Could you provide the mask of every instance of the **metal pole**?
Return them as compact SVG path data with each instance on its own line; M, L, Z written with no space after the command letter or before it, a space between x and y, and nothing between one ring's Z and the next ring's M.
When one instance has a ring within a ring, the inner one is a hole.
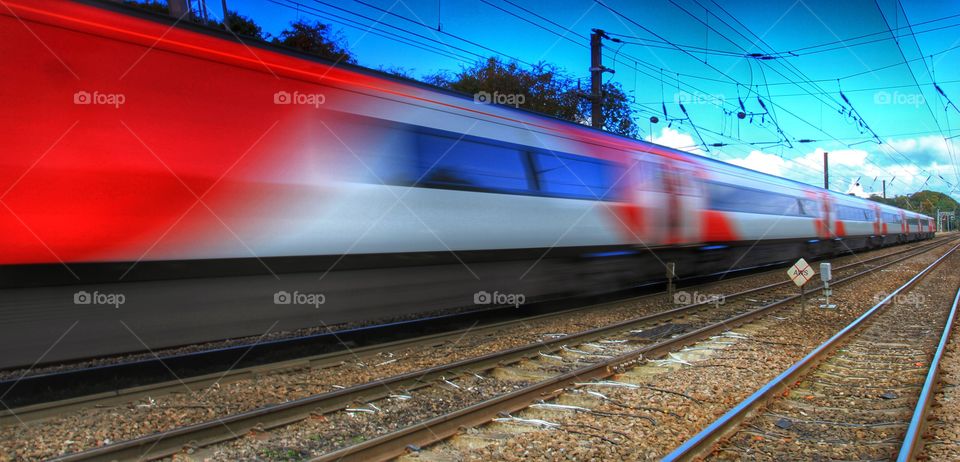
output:
M829 177L828 156L828 152L825 151L823 154L824 176L824 189L829 189Z
M883 191L882 195L885 200L887 198L886 193L886 179L882 180L882 191Z
M222 0L223 19L223 23L226 30L229 31L231 30L231 26L230 26L228 9L226 0Z
M591 65L590 69L591 75L591 123L594 128L602 129L603 125L602 116L602 75L603 71L602 60L602 39L604 35L604 31L599 29L593 29L590 39L591 55Z
M805 313L806 300L805 299L805 287L804 289L805 283L804 285L800 285L800 289L801 307L801 316L803 317Z
M676 277L675 266L675 262L670 262L666 264L666 274L668 281L668 291L669 297L672 301L674 298L675 291L674 278Z
M168 3L169 12L170 16L174 17L179 19L184 17L189 14L190 10L187 0L169 0Z

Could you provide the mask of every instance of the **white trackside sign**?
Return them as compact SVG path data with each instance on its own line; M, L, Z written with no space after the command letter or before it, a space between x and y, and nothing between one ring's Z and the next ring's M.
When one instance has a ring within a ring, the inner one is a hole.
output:
M811 279L812 279L815 273L811 266L801 257L793 266L788 269L788 275L797 286L802 286Z

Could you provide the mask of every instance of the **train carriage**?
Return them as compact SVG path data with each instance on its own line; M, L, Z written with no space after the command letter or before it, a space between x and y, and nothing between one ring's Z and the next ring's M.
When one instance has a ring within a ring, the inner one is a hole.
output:
M801 257L818 258L933 236L920 223L930 218L638 140L624 138L513 108L475 103L471 98L350 65L337 65L264 43L240 43L229 34L97 1L9 0L0 12L0 52L17 71L0 90L5 105L0 114L0 188L5 191L0 214L0 368L28 365L70 329L43 360L57 361L349 322L396 318L438 309L474 307L480 292L522 293L530 301L620 290L663 278L665 262L676 262L681 277L776 264ZM123 307L77 302L77 294L123 293ZM323 305L282 304L284 293L323 293Z

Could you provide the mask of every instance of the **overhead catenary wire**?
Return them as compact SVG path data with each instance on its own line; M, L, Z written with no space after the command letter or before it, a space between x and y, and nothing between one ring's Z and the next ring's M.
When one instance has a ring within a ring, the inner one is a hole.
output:
M754 35L758 40L769 48L772 49L763 39L752 32L747 27L715 0L712 0L715 5L739 25L740 27ZM804 74L792 64L788 63L783 65L791 67L794 72L802 78L805 82L810 84L820 91L821 94L825 94L819 86L814 83ZM733 27L721 18L715 16L725 25L747 40L754 46L761 49L758 45L748 38L736 28ZM878 143L883 144L879 137L874 131L867 126L865 120L857 114L859 121L870 131ZM777 72L789 82L800 88L812 96L816 97L819 101L823 102L822 100L807 89L797 84L790 79ZM905 156L888 143L886 147L896 152L906 159L910 163L923 170L911 160ZM678 5L672 0L669 1L684 11L695 19L700 19ZM842 99L846 102L848 106L852 105L849 100L842 92L839 92ZM736 45L737 44L718 31L715 31L730 42ZM699 0L693 0L706 11L710 11L701 4ZM887 170L872 162L869 163L889 173ZM882 154L890 156L888 152L881 151ZM831 99L836 102L836 99L830 96Z
M504 2L515 6L522 11L547 23L552 24L566 33L561 33L554 31L541 24L532 21L528 18L505 9L486 0L480 1L499 10L554 34L575 44L587 48L583 44L586 40L585 36L560 25L553 21L526 8L515 4L509 0L503 0ZM568 34L581 37L584 42L577 42L566 35ZM633 62L639 62L645 64L649 67L654 67L640 59ZM657 111L645 107L643 108L651 113L656 113ZM647 73L643 73L649 77L657 79L657 76ZM706 92L700 89L694 89L704 95ZM731 105L732 109L737 109L736 105ZM711 130L705 130L706 132L716 133ZM697 128L704 129L701 125ZM687 75L679 73L675 75ZM681 84L678 78L678 85ZM723 81L725 84L730 82ZM635 69L639 72L639 68ZM683 85L688 85L684 82Z
M944 139L946 136L940 123L939 119L928 104L924 104L927 110ZM891 35L894 35L888 19L877 1L875 0L875 4L879 13L887 27ZM918 91L923 95L923 91L911 65L907 64L908 71ZM957 179L960 180L960 171L957 170L956 162L951 147L953 143L947 143L948 150L957 175ZM907 62L907 58L899 42L895 41L896 47L904 61L905 65ZM895 14L899 15L899 1L895 3ZM906 27L910 27L908 19ZM928 68L927 68L928 74L932 77ZM919 43L917 45L919 51ZM923 57L921 52L921 59ZM924 60L924 67L926 67Z
M518 62L531 65L528 63L508 54L500 53L496 50L485 45L465 39L463 39L455 34L447 32L445 36L449 37L457 43L452 44L446 43L447 41L439 39L434 33L435 38L430 37L415 33L411 36L406 36L401 34L411 34L409 28L402 28L381 22L375 18L370 17L362 14L332 5L330 3L318 0L313 0L313 2L328 7L347 12L350 16L354 16L374 22L371 24L364 24L360 21L353 20L353 23L347 22L353 18L337 15L324 17L337 19L338 23L346 23L350 27L366 31L389 40L393 40L408 46L419 48L449 59L455 59L466 61L485 59L490 56L470 49L475 46L477 49L489 51L494 54ZM683 89L701 93L702 94L710 94L689 83L686 78L709 80L728 85L737 87L742 86L750 91L756 86L752 84L745 84L739 80L727 75L721 71L717 70L728 79L718 79L684 73L675 73L678 87ZM580 47L586 47L585 41L578 42L568 35L578 35L575 31L561 26L555 22L548 19L541 15L535 15L541 21L533 20L529 20L525 22L554 34L555 34ZM833 99L831 96L836 95L811 86L804 88L791 78L781 74L779 74L788 80L787 82L770 82L765 79L759 87L765 89L766 97L764 99L782 97L780 95L770 92L770 87L776 85L791 85L802 88L809 95L815 97L825 97ZM657 66L629 54L621 51L615 55L622 56L623 60L618 60L618 64L632 65L635 80L637 75L642 75L654 79L658 78L650 72L644 69L651 70ZM657 43L651 39L647 39L637 38L637 42L646 44L646 46L653 45L661 45L688 54L692 50L700 52L707 51L707 52L716 51L720 54L726 54L729 56L740 55L740 52L727 52L717 49L715 45L714 48L691 46L686 50L681 49L686 45L680 45L679 47L662 37L664 43ZM435 30L433 27L404 16L393 13L361 0L355 0L356 3L383 12L388 16L398 18L396 19L429 28L432 34ZM709 103L721 108L726 114L728 108L732 108L733 111L737 110L735 103L724 99L709 100ZM502 6L487 0L481 0L481 2L506 13L518 17L522 16L515 13ZM288 8L292 5L296 5L298 11L302 12L305 6L300 1L292 0L270 0L274 3L286 2ZM517 9L528 13L532 13L532 11L510 0L501 0L504 4L509 5ZM797 139L790 136L780 129L778 123L777 130L782 136L782 139L788 142ZM774 111L778 109L782 109L781 104L769 101L768 109ZM704 129L704 126L697 124L693 124L691 120L685 121L691 124L694 130ZM728 128L722 128L723 133L710 130L704 130L714 136L718 133L725 134ZM806 76L798 76L799 81L814 83L815 81L806 78ZM830 136L827 136L835 141L843 143L840 139L824 131L819 131ZM329 15L334 15L335 13L314 9L314 12ZM791 111L783 111L788 115L794 118L800 119L796 114ZM889 149L879 151L887 155L887 151L896 151L895 147L889 145ZM544 24L552 24L563 32L557 32ZM706 140L702 140L704 148L714 144ZM751 146L759 146L764 144L764 142L752 142ZM951 51L951 49L947 49L934 54L934 55ZM610 7L602 2L598 1L597 3L608 8ZM696 56L690 56L702 62L705 61ZM760 129L769 129L770 127L760 125ZM649 108L643 108L642 102L639 107L649 111ZM704 63L708 68L713 64ZM757 101L762 105L763 98ZM910 30L904 26L901 30ZM734 143L723 143L731 146ZM765 64L761 62L761 70ZM778 61L776 60L771 61L772 64ZM809 125L815 128L819 128L811 124ZM709 22L713 25L713 20ZM904 63L899 63L895 65L900 65ZM866 161L870 162L869 157ZM908 62L913 60L904 60ZM725 117L720 120L726 120ZM460 45L461 41L464 45Z

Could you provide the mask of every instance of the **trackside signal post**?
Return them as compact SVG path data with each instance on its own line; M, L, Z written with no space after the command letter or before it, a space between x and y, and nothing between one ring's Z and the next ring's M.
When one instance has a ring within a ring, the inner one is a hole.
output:
M787 273L790 278L800 289L801 305L801 314L803 315L805 311L805 293L804 286L815 274L811 266L801 257L795 264L788 269Z
M825 262L820 264L820 271L821 279L823 282L823 294L825 298L825 304L819 306L820 308L835 309L836 305L830 303L830 297L832 294L832 288L830 288L829 283L832 278L832 272L831 263Z
M676 276L675 266L675 262L669 262L665 264L666 269L666 273L668 293L670 299L673 299L675 290L674 280Z

